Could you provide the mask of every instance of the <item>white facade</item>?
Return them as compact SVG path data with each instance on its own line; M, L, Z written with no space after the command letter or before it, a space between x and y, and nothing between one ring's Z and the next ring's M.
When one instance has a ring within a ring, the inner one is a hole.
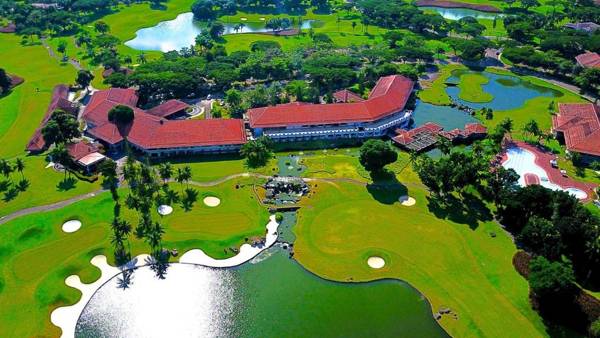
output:
M284 142L306 140L341 139L380 137L386 135L389 130L405 126L408 124L412 116L412 111L406 110L391 115L373 122L368 122L346 123L322 125L293 125L284 127L268 128L254 128L253 135L256 137L264 135L276 142Z

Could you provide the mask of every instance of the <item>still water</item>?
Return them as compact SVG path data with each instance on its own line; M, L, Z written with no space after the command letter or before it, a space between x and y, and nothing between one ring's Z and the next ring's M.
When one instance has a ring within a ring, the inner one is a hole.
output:
M515 76L505 75L500 75L484 71L480 72L465 70L455 70L450 78L448 78L447 83L458 83L462 75L470 72L482 74L490 80L487 84L482 85L484 91L490 93L493 97L492 101L484 103L475 103L463 100L458 97L460 90L457 86L448 86L446 90L449 96L455 100L455 101L473 108L478 109L485 107L495 110L509 110L522 107L528 100L541 96L546 97L560 97L563 93L547 87L539 86Z
M458 20L465 17L469 16L478 19L483 19L492 20L495 18L500 18L504 16L503 14L499 13L486 12L477 10L462 8L447 8L427 6L419 7L422 10L427 11L436 12L446 19L451 20Z
M189 47L195 44L195 38L202 31L203 27L202 23L194 20L193 13L189 12L178 15L174 20L160 22L154 26L138 30L134 39L125 42L125 45L138 50L153 50L165 52L175 50L179 50L184 47ZM225 27L225 34L254 33L271 31L265 27L265 23L261 22L224 23ZM302 29L308 29L317 23L312 20L307 20L302 22Z
M404 282L393 280L384 280L367 283L341 283L326 281L308 272L288 256L287 252L279 248L272 248L248 263L233 269L216 269L186 264L171 264L164 279L158 279L149 267L139 268L133 273L129 287L125 289L119 287L119 274L99 289L82 312L76 328L76 337L367 337L448 337L432 317L429 303L414 289Z

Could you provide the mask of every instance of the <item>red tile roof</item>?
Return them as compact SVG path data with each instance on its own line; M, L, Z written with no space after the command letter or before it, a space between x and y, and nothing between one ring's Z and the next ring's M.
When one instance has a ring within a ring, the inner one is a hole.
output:
M378 120L391 114L402 110L411 94L414 85L413 81L403 76L395 75L381 78L373 89L368 99L362 102L352 103L318 104L296 103L249 109L248 114L251 128L280 127L295 125L312 125L333 124L353 122L368 122Z
M69 87L66 85L58 85L54 87L50 103L42 120L39 126L34 133L27 145L25 150L32 152L40 152L46 148L46 143L41 132L43 128L50 119L54 111L58 109L64 110L75 114L76 110L68 99Z
M94 126L86 132L109 144L116 144L120 142L126 137L128 141L144 149L156 149L186 147L226 145L239 145L246 142L246 136L242 119L178 120L168 120L149 114L143 110L135 107L131 102L137 102L137 95L131 90L108 93L112 90L102 91L95 93L83 116L86 121L91 122ZM121 126L108 121L108 110L119 103L134 108L134 121L127 125Z
M188 108L189 105L181 101L173 99L174 100L169 100L161 104L146 111L146 113L156 116L166 118L172 115Z
M582 54L576 56L576 61L583 67L591 68L600 67L600 55L594 52L590 52Z
M76 161L88 155L99 151L100 149L98 145L93 143L89 143L82 141L70 144L66 147L71 157Z
M355 93L349 90L345 89L333 93L333 96L336 101L337 102L342 103L359 102L363 102L364 100L362 97Z
M590 103L572 104L567 104L561 103L559 106L559 113L552 117L553 129L564 134L565 141L567 149L571 151L598 156L600 156L600 108L594 104Z
M400 129L396 130L397 135L393 139L396 143L404 145L408 144L414 141L414 136L423 133L427 133L432 135L436 135L444 129L441 126L432 122L428 122L414 129L408 130Z
M135 107L139 99L137 94L134 89L113 88L106 90L98 91L93 94L84 111L83 118L87 121L95 125L103 123L107 121L108 112L115 106L120 105L126 105L132 107L137 112L142 110Z

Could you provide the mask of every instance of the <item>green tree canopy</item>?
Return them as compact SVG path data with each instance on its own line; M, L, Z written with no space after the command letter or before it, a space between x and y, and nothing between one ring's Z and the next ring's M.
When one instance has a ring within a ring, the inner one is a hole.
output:
M128 106L122 105L117 105L111 109L108 113L108 118L111 122L124 125L132 122L134 118L134 112L132 108Z
M397 160L398 156L397 152L392 148L390 144L378 139L370 139L361 146L359 160L362 166L367 170L374 173L381 172L385 166L394 162Z

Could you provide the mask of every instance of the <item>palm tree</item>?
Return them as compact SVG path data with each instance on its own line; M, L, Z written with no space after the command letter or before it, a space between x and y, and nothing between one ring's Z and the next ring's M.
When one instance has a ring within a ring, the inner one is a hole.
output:
M4 159L0 160L0 172L8 179L13 170L13 169L8 161Z
M68 151L64 146L63 144L58 144L50 153L51 157L54 162L61 164L64 168L65 175L65 179L66 179L69 172L68 168L70 165L72 161L72 159Z
M352 21L351 25L352 27L352 28L353 33L357 25L356 21Z
M192 175L191 169L189 166L185 166L185 167L177 169L176 180L178 183L183 184L184 182L188 182L191 179Z
M165 185L166 185L168 181L172 176L173 172L173 168L169 162L164 162L166 163L161 163L158 169L159 174Z
M147 60L145 53L141 52L143 53L140 53L137 57L137 61L142 64L144 64L148 61Z

